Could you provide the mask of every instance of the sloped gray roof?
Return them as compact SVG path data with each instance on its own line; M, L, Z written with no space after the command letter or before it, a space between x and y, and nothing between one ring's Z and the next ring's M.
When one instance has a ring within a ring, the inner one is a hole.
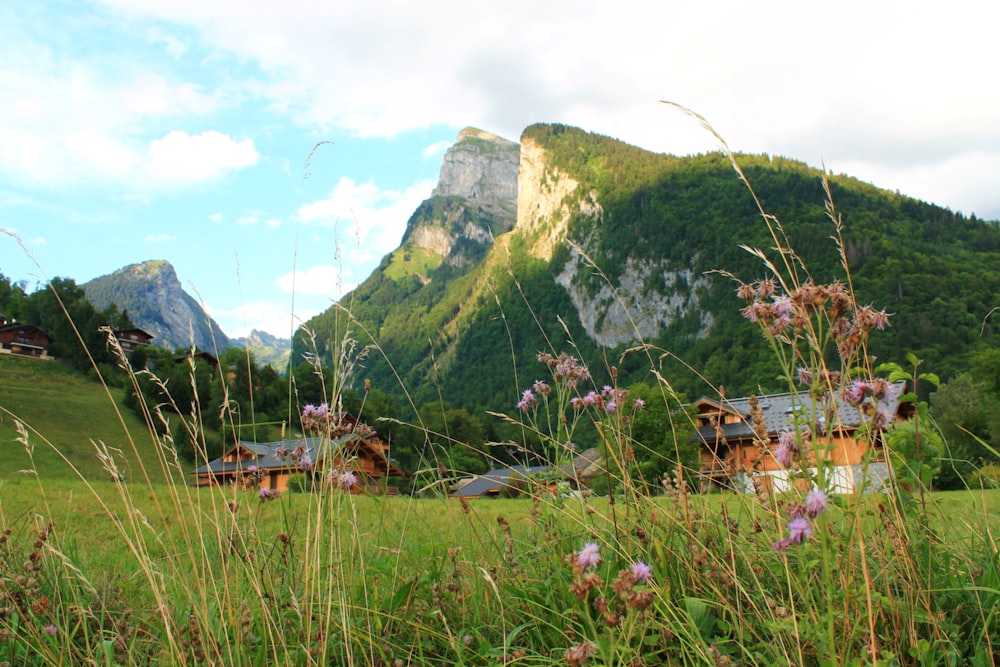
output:
M527 467L520 465L510 467L494 469L482 475L475 477L461 488L451 493L451 497L476 497L499 491L505 488L513 488L513 479L523 479L531 475L544 473L549 470L549 466L535 466Z
M804 419L814 418L822 421L828 417L822 413L826 406L813 400L806 392L763 395L757 398L769 435L775 437L781 432L794 430L796 417L801 425ZM751 414L750 397L716 400L704 398L697 402L705 401L719 406L725 410L740 414L743 418L736 423L722 425L722 434L728 440L753 438L753 418ZM836 395L834 403L838 414L832 420L835 427L854 429L862 425L865 418L858 409ZM893 385L894 389L887 398L878 403L877 408L886 410L890 415L896 415L899 408L899 397L906 383L898 382ZM716 427L702 425L692 439L713 442L717 439Z

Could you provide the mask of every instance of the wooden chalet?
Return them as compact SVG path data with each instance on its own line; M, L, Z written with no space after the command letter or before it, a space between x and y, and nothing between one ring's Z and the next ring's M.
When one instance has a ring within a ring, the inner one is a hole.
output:
M193 471L197 485L212 485L231 484L248 486L252 484L281 492L288 490L291 477L296 474L304 474L316 485L323 483L323 476L331 470L352 471L358 476L358 483L352 490L356 493L396 494L396 488L388 485L389 478L404 478L409 476L388 457L388 444L367 428L330 437L312 437L261 443L241 441L229 449L220 457Z
M52 337L47 332L35 325L15 322L0 324L0 353L43 359L53 359L48 354L48 348L52 341Z
M880 436L872 445L858 431L870 417L837 396L829 415L822 414L823 407L805 394L784 393L757 397L709 399L704 397L694 403L698 429L692 440L701 443L699 476L702 489L715 486L746 492L774 493L788 490L793 483L804 483L801 479L793 482L788 470L781 465L775 455L780 435L784 431L795 432L797 422L802 431L802 419L815 419L829 435L826 441L806 445L808 465L815 466L817 454L832 466L831 493L849 493L883 488L892 472L884 455ZM900 404L896 398L903 389L899 382L893 396L878 404L877 408L886 411L895 420L904 419L909 408L908 404Z
M151 346L152 342L155 337L154 335L139 328L131 328L133 329L114 330L114 336L118 341L123 351L128 354L141 347Z

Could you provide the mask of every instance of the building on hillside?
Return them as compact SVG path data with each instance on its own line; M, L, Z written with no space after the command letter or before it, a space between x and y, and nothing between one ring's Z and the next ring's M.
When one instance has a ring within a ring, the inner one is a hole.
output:
M139 328L134 328L130 329L117 329L112 332L118 341L123 351L128 354L141 347L150 347L155 336Z
M192 359L196 362L200 361L217 368L219 367L219 362L217 358L209 352L200 350L192 351L194 352L189 351L185 354L179 355L174 357L174 362L179 363L185 362L189 359Z
M808 446L808 463L815 472L816 455L824 457L832 469L829 492L848 493L882 489L892 473L882 448L881 433L876 434L871 446L861 430L871 418L838 396L832 402L831 414L822 414L823 406L804 393L784 393L757 397L709 399L704 397L694 403L698 429L691 439L701 444L699 477L702 489L717 486L744 492L779 493L790 489L791 485L806 483L806 479L793 480L789 470L782 466L776 453L781 432L795 433L797 422L801 432L803 420L813 420L829 427L816 430L830 433L825 441ZM899 403L898 398L904 387L904 382L892 386L886 397L872 408L883 412L893 421L909 417L910 405Z
M48 354L48 348L52 341L52 337L47 332L35 325L15 322L0 325L0 353L43 359L53 359Z
M554 468L550 466L529 466L517 465L494 469L482 475L477 475L460 480L455 486L450 495L454 498L497 497L514 496L527 490L532 477L544 477L555 470L558 479L567 482L571 490L585 490L592 478L603 471L600 453L596 447L583 452L570 463Z
M390 478L405 478L409 476L388 457L388 444L362 424L357 430L327 437L314 437L293 439L264 443L241 441L229 449L220 457L192 471L198 485L259 485L274 491L285 492L293 475L304 474L312 486L322 483L324 475L333 470L355 472L359 483L351 490L356 493L396 494L397 488L389 485Z

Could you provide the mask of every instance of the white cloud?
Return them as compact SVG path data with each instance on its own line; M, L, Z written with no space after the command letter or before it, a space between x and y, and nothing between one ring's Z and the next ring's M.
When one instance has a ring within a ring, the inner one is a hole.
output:
M220 177L229 171L255 165L260 157L251 139L235 140L225 134L215 131L206 131L194 136L181 131L172 131L161 139L150 142L148 151L150 162L144 166L144 171L156 180L179 183L213 180Z
M263 211L255 210L246 212L235 220L235 224L240 225L253 225L260 221Z
M247 336L254 329L264 331L281 338L290 338L292 332L304 322L331 305L328 300L304 299L305 303L296 302L296 312L292 314L289 301L262 299L248 302L237 308L223 309L212 307L208 308L209 313L219 324L227 336L236 338Z
M176 238L174 235L163 233L159 234L149 234L145 236L145 241L148 243L160 243L169 242L175 240Z
M341 177L327 198L301 206L298 211L298 220L303 223L337 228L339 244L350 249L354 261L359 262L358 255L369 257L380 257L397 247L405 230L407 221L420 203L429 196L435 185L434 181L421 181L402 191L382 189L371 183L356 184L351 178Z
M28 241L28 245L33 246L44 246L48 245L48 240L44 237L34 237Z
M322 296L327 296L333 301L340 298L343 293L354 287L352 285L345 288L343 281L344 274L341 267L330 265L317 265L304 270L297 270L280 277L276 282L277 286L284 292L288 294L298 294Z
M436 142L426 147L421 154L422 159L426 160L437 157L437 156L442 154L452 145L453 141L444 140L442 141Z
M217 212L209 215L209 220L214 223L218 223L222 221L224 216L221 212Z
M104 0L118 11L162 20L197 32L222 52L257 65L263 75L247 85L279 111L312 128L335 128L362 136L390 136L435 125L478 126L515 140L526 125L541 121L564 122L629 141L649 149L681 154L714 149L714 141L693 122L657 103L661 99L677 100L708 118L736 150L779 153L817 163L851 145L876 153L871 161L888 164L903 158L940 165L958 158L975 144L1000 153L1000 88L984 85L994 61L992 23L983 19L981 1L886 3L844 0L833 13L824 5L788 1L676 3L518 0L487 5L457 0L405 4L382 0L359 3L315 3L310 0L292 0L248 12L238 0L181 0L137 6L130 0Z

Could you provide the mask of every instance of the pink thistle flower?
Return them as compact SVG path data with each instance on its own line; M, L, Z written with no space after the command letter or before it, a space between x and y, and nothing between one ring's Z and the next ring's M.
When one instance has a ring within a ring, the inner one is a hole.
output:
M637 410L641 410L645 408L646 404L644 400L640 398L636 398L633 402L633 409Z
M802 517L798 517L791 520L788 525L789 534L787 539L793 544L801 544L813 534L812 528L808 520Z
M42 631L50 635L55 636L58 632L58 628L54 625L47 625L42 628Z
M351 489L358 483L358 479L355 473L348 470L339 475L339 479L338 482L341 487L345 489Z
M828 505L828 496L823 490L814 490L806 496L805 503L805 508L807 516L814 518L827 509Z
M879 408L875 413L872 420L872 424L879 430L885 430L892 422L892 415L884 408Z
M756 295L756 291L752 285L746 284L741 284L737 290L737 294L740 299L750 302L754 299Z
M598 647L592 642L588 641L573 646L566 650L564 654L564 658L571 667L581 667L590 657L596 653Z
M588 406L592 406L596 404L597 400L597 396L596 392L592 391L583 397L584 404Z
M779 435L778 444L774 452L775 459L785 468L791 467L795 455L800 451L794 433L790 431L782 431Z
M308 454L304 454L300 460L299 465L300 469L304 471L308 471L312 469L313 465L313 460Z
M795 313L793 304L791 298L786 295L774 297L773 304L776 314L781 318L791 319Z
M573 452L576 451L577 447L574 442L566 442L564 445L564 449L569 452Z
M246 468L246 472L252 475L256 473L258 469L256 465L251 464Z
M762 298L766 298L772 295L776 292L776 287L775 282L771 279L760 280L757 286L758 295Z
M548 395L551 391L551 387L544 382L537 379L533 384L533 388L536 393L543 395Z
M605 403L605 408L607 413L612 414L617 410L617 401L612 400Z
M303 409L303 416L308 418L309 417L314 417L317 412L317 407L313 404L307 404Z
M577 555L577 564L581 569L585 569L598 566L597 565L602 561L599 544L591 542L587 542Z
M262 502L270 500L277 497L277 492L272 493L272 491L267 486L262 486L259 490L259 497Z
M863 402L866 396L870 395L873 389L871 384L865 381L859 380L855 380L851 385L844 388L842 394L844 399L849 403L856 406Z
M584 399L580 397L575 396L570 399L570 403L572 407L576 410L582 410L585 406Z
M638 561L631 566L630 570L637 582L637 583L644 584L652 577L652 571L649 565L641 561Z
M532 405L536 404L537 400L534 394L531 389L527 389L522 392L522 397L517 406L523 410L525 410Z
M798 382L803 385L807 386L811 386L814 378L813 372L805 367L798 367L797 370Z
M613 394L614 390L610 385L605 385L602 387L602 391L601 393L605 396L610 396Z

